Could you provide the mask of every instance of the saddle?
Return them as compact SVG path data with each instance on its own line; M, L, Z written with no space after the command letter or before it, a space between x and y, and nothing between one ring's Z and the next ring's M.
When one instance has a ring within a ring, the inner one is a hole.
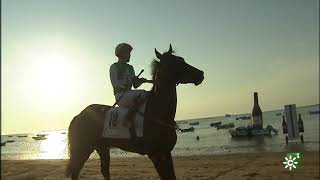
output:
M141 105L136 108L132 109L131 109L124 107L114 107L109 110L106 114L105 119L102 137L103 138L123 139L142 138L143 136L143 130L144 114L147 101L146 99ZM137 137L132 137L132 136L136 136Z

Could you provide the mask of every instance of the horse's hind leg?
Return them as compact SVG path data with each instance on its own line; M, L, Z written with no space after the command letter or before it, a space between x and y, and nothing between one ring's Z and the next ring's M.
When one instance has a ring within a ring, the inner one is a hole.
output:
M176 176L175 175L173 163L171 155L171 153L169 153L165 154L149 155L148 155L149 157L152 161L161 179L162 180L176 180Z
M110 162L110 148L106 146L100 146L96 148L96 150L100 157L101 167L101 171L103 175L105 180L110 180L110 174L109 170Z
M73 152L73 154L72 158L70 158L71 175L71 179L74 180L78 180L79 174L84 164L88 159L90 155L93 151L93 150L82 150Z

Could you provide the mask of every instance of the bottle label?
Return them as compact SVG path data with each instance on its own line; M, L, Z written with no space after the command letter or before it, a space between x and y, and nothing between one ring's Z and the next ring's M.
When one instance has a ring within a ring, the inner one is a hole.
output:
M253 116L252 118L253 122L253 126L257 126L262 127L263 126L262 123L262 116Z

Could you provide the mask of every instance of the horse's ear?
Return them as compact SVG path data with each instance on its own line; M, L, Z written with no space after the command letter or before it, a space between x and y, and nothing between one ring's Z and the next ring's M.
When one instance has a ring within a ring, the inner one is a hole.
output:
M173 48L172 50L171 42L170 44L168 53L172 54L173 52Z
M160 60L162 56L162 54L157 51L155 47L155 53L157 58Z

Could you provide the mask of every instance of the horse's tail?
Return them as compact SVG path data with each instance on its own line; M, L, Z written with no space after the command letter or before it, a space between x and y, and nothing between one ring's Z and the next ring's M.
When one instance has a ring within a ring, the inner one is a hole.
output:
M73 153L74 153L73 149L75 145L74 143L75 143L74 135L75 131L74 133L73 128L75 121L76 121L78 116L77 116L75 117L74 117L69 126L68 131L68 151L69 161L68 161L66 170L65 175L66 177L70 177L70 176L72 172L72 165L71 161L73 158Z

